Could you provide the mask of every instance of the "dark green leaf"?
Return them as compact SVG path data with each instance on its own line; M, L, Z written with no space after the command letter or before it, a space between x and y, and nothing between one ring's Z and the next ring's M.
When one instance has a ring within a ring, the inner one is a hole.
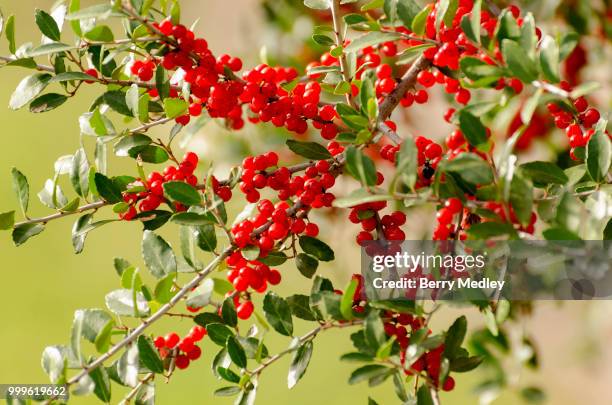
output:
M491 237L510 234L511 235L515 234L514 229L511 224L506 223L494 222L490 221L488 222L484 222L472 225L469 229L468 232L469 235L476 239L486 239Z
M136 134L124 136L114 146L114 151L117 156L127 157L132 149L136 149L140 150L144 147L152 143L152 139L149 137L143 134L136 133Z
M412 27L412 22L421 10L418 4L413 0L397 0L397 15L401 20L404 26L409 29Z
M239 386L226 386L228 387L223 387L218 389L214 391L214 395L217 396L233 396L241 392L241 390Z
M135 158L139 157L143 162L152 163L156 164L166 162L169 158L169 156L165 149L161 147L153 145L148 145L141 148L131 149L128 153L130 157Z
M479 366L483 362L483 357L477 356L471 357L458 357L450 360L450 371L457 372L467 372L472 370Z
M24 243L30 238L37 235L42 232L45 228L43 224L27 224L27 223L15 227L12 234L12 238L15 246L19 246Z
M50 111L62 105L67 101L68 97L64 95L55 93L49 93L40 96L33 100L30 104L29 108L31 113L41 113Z
M612 142L609 137L605 132L606 122L602 120L598 124L594 134L591 137L586 148L586 162L587 170L592 179L597 182L601 182L609 174L612 158Z
M371 364L363 366L357 369L352 372L348 382L350 385L356 384L362 381L368 380L374 377L379 376L385 373L389 370L386 366L375 364Z
M102 367L98 367L90 371L89 375L95 384L94 393L100 400L104 402L109 403L111 398L111 389L110 380L106 368Z
M36 8L35 13L35 21L41 32L48 38L54 41L60 41L60 31L58 27L56 22L51 15L44 11Z
M247 364L247 360L245 352L242 346L238 341L235 336L231 335L227 337L227 345L226 345L228 353L231 359L238 367L242 368L246 368Z
M170 182L164 183L163 187L166 195L167 195L173 200L189 206L196 205L200 205L202 201L202 197L200 193L197 189L190 185L184 182L176 181L172 181Z
M299 239L299 243L304 252L313 256L321 261L330 261L334 260L334 251L326 244L320 240L315 238L303 235Z
M140 360L144 366L154 373L163 373L164 369L163 363L158 351L149 337L143 335L139 336L139 337L137 342Z
M227 297L223 302L221 308L221 315L225 324L231 327L237 326L237 314L235 305L232 297Z
M372 186L376 184L377 177L376 174L376 168L372 160L368 157L364 155L362 151L353 146L351 146L346 149L346 168L350 175L365 185Z
M476 147L483 144L487 142L487 134L486 129L478 117L465 110L461 110L459 113L459 125L462 132L469 144Z
M561 227L553 227L555 228L550 228L543 231L542 234L546 240L582 240L579 236L573 232Z
M16 16L13 15L9 16L6 22L6 27L5 29L6 33L6 37L8 41L9 52L14 55L16 51L15 36L15 17Z
M293 332L293 325L290 308L287 302L273 292L268 292L265 297L263 307L266 318L275 330L279 333L287 336L291 336Z
M433 398L432 400L431 394L427 385L423 384L424 385L421 385L417 392L417 404L420 405L434 405Z
M123 201L123 200L120 188L110 179L101 173L95 173L94 178L96 189L99 195L107 202L112 204L117 203Z
M496 36L499 42L506 38L513 39L517 39L521 36L521 32L516 20L510 10L507 8L502 11L499 17L499 21L497 29Z
M462 317L457 318L451 326L446 334L444 345L445 345L444 352L444 356L452 360L455 358L458 351L462 344L466 334L467 330L467 320L465 316L460 316Z
M213 342L220 346L225 347L229 337L234 335L233 334L232 330L226 326L220 323L208 323L206 327L208 335Z
M309 364L312 354L313 349L313 345L312 340L308 340L297 348L292 359L287 378L288 384L289 389L293 388L297 383L303 376Z
M533 190L531 182L519 173L515 173L511 181L509 199L517 218L521 224L525 226L529 225L531 217L533 205Z
M215 229L213 225L204 225L196 228L195 233L197 246L204 251L211 252L216 248L217 244L217 240L215 232Z
M316 319L310 307L309 302L309 297L305 295L296 294L289 297L286 300L290 308L293 315L301 319L309 321L315 321Z
M263 263L269 266L278 266L286 262L288 257L287 256L284 252L280 251L271 251L264 257L260 257L258 260Z
M443 165L444 171L454 173L469 184L478 185L482 185L490 183L493 181L493 174L489 164L477 155L470 153L462 153L452 160L447 162Z
M522 81L526 83L529 83L537 79L538 72L535 63L530 59L525 50L521 48L519 44L508 39L504 39L502 42L502 54L511 72Z
M11 170L12 179L13 183L13 189L16 195L21 209L23 214L25 215L27 211L29 203L29 185L26 177L17 169L13 167Z
M205 327L207 327L209 324L214 323L222 324L223 321L221 317L216 313L208 313L204 312L199 314L194 318L194 322L199 325Z
M610 219L606 225L603 232L603 240L612 240L612 219Z
M558 184L563 185L567 183L569 179L565 173L555 164L551 162L541 161L534 161L526 163L519 166L522 173L528 177L538 186L544 186L548 184Z
M286 143L290 150L299 155L311 160L318 160L329 159L333 157L328 150L320 144L313 142L303 142L292 140L288 140Z

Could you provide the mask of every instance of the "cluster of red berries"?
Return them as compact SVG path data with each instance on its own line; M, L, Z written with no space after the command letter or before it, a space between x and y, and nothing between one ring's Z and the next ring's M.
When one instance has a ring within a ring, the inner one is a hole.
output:
M154 72L156 68L156 60L148 60L142 61L138 60L131 64L130 72L141 80L147 82L153 78Z
M452 223L455 216L461 212L463 208L463 205L460 199L453 197L446 200L442 208L436 213L437 225L432 236L432 240L447 240L455 228Z
M408 375L418 372L419 373L425 371L429 377L430 377L434 384L438 385L440 376L442 358L445 348L444 343L436 348L430 350L422 355L411 365L405 369L405 373ZM447 391L453 390L455 386L455 379L448 375L442 384L442 390ZM405 362L405 351L399 354L403 365Z
M249 288L257 292L262 293L266 291L268 283L272 285L278 285L282 278L280 273L277 269L272 269L267 265L255 260L248 260L244 258L240 252L236 252L229 257L226 262L231 268L228 272L227 276L228 280L232 283L236 291L240 293L245 292Z
M207 334L206 328L195 324L186 336L181 339L177 333L171 332L164 336L160 336L154 339L154 345L158 350L163 361L170 357L174 357L174 363L177 369L185 369L189 366L190 362L199 359L202 353L201 348L195 344L202 340Z
M570 153L571 158L575 160L579 160L575 155L576 148L585 147L594 132L593 126L600 120L600 112L594 108L590 108L587 100L583 96L578 98L571 100L571 106L564 104L560 104L553 102L547 103L547 108L554 118L554 122L557 127L565 130L571 148ZM572 87L567 81L561 81L560 86L564 91L572 91Z
M284 201L295 196L303 207L311 206L315 208L330 207L335 196L327 190L333 187L335 183L335 177L330 172L332 165L326 160L320 160L306 169L303 176L295 175L286 167L282 167L267 173L266 169L277 166L278 162L278 155L272 151L263 155L245 158L242 165L243 169L239 188L246 196L247 201L254 203L261 199L259 190L268 187L276 192L279 200Z
M417 136L415 142L417 148L418 170L418 178L415 187L420 188L425 187L430 185L436 169L442 158L443 150L439 144L423 136ZM394 163L396 158L396 155L402 145L392 146L394 145L384 145L380 150L380 156L384 159Z
M537 220L537 216L535 212L531 213L529 224L526 226L522 225L517 217L513 208L511 204L508 204L509 215L507 214L505 209L502 203L491 201L484 203L484 208L485 208L495 213L502 222L506 222L510 221L514 226L518 230L526 233L533 234L535 230L535 223ZM484 221L488 220L483 218L483 222Z
M401 240L405 239L405 233L399 228L406 223L406 216L403 212L399 211L384 215L381 218L378 212L387 207L387 201L380 201L368 203L360 204L351 208L349 215L349 219L352 223L361 225L362 231L356 236L356 240L359 245L363 245L366 242L374 239L372 232L378 229L382 231L382 236L388 240Z
M162 173L155 171L150 173L145 181L139 179L128 185L128 191L123 192L123 200L130 206L124 212L120 214L120 218L124 220L131 220L136 217L138 211L143 212L155 210L165 201L163 184L169 181L183 181L193 186L197 185L197 177L193 174L198 164L198 156L192 152L188 152L178 166L167 166ZM183 211L187 208L176 201L173 205L174 211ZM134 189L139 190L135 192L129 191Z

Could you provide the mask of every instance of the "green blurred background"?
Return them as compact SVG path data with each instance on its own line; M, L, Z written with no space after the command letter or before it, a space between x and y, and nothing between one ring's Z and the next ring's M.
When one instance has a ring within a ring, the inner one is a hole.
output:
M9 232L0 233L0 251L2 279L0 298L0 383L47 383L47 377L40 365L40 354L46 345L67 343L73 314L76 309L104 307L104 294L118 287L119 281L112 267L112 257L121 256L142 266L140 251L141 229L137 226L118 222L102 228L88 236L85 251L79 255L73 254L70 240L71 218L50 223L46 231L19 248L13 247ZM588 303L542 304L527 324L516 325L517 330L525 328L535 337L543 369L537 374L521 372L509 361L511 383L522 386L537 385L546 389L550 404L610 404L612 400L608 385L612 378L612 356L609 343L612 336L612 308L608 302ZM17 68L0 69L0 144L2 148L0 163L0 213L16 208L16 202L11 187L10 168L16 166L28 177L31 189L31 217L49 213L37 200L36 194L53 171L53 164L57 157L73 153L79 146L79 128L77 119L94 98L94 88L88 88L61 108L41 115L34 115L25 110L14 112L5 107L14 88L27 73ZM307 404L323 401L336 404L366 403L368 394L381 404L396 403L393 389L390 383L371 389L364 384L349 386L346 381L355 364L339 362L338 356L351 350L348 329L325 332L316 339L311 365L302 381L291 392L285 387L289 357L268 368L261 378L258 399L259 404ZM264 24L257 0L205 1L187 0L181 2L188 24L200 17L198 32L206 37L215 53L228 52L254 60L265 38ZM218 348L206 341L203 357L184 372L175 373L170 384L158 381L157 398L160 404L183 403L231 403L231 399L215 398L211 392L224 385L213 377L209 365ZM251 131L247 130L240 135L231 135L211 124L193 140L193 148L208 159L230 163L239 161L239 154L250 142ZM341 287L356 268L352 239L355 229L334 229L321 236L332 245L341 259L335 264L321 266L320 271ZM16 14L18 43L38 42L33 16L35 7L49 9L54 1L0 0L4 15ZM442 403L461 404L479 403L473 388L480 380L479 372L459 377L457 387L451 396L442 393ZM282 295L308 290L311 283L287 266L283 273L285 280L278 292ZM152 331L161 333L174 329L182 335L192 326L188 321L165 320ZM439 315L435 325L446 326L461 309L451 309ZM289 339L270 336L269 348L274 352L284 350ZM133 169L124 162L109 160L110 174ZM512 404L517 402L517 394L506 391L493 404ZM238 136L234 144L244 145L228 152L219 150L233 143L221 142L220 137ZM95 398L74 398L74 403L96 403ZM119 402L121 393L114 384L113 403ZM470 312L473 324L482 325L480 317ZM4 37L0 47L0 54L8 54ZM298 333L308 331L309 325L298 324ZM163 234L174 241L171 228ZM108 213L100 213L98 219L113 216ZM157 131L163 135L167 128Z

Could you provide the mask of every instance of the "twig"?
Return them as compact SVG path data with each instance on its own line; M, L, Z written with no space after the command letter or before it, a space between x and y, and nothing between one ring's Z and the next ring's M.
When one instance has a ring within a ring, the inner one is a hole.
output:
M421 55L410 67L396 87L385 99L379 108L379 121L381 122L387 119L400 102L403 97L409 89L413 88L416 82L418 73L430 67L431 63L428 59Z
M344 43L343 33L342 28L342 20L339 8L340 0L332 0L331 10L332 16L334 33L336 45L338 47L343 47ZM339 58L340 70L344 81L350 83L351 79L349 75L346 57L344 51L343 51ZM353 105L351 98L351 92L349 92L344 96L346 96L346 100L349 105Z
M130 402L135 396L140 388L154 378L155 374L153 373L148 373L124 398L122 402L122 403L126 404Z

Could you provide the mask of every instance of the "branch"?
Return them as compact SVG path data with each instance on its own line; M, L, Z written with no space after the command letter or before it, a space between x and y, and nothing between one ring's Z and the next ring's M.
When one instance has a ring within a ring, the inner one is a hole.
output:
M110 348L110 349L88 365L83 367L82 371L71 378L66 382L67 387L74 384L100 366L123 348L132 342L139 336L153 323L162 317L195 287L201 283L213 270L234 251L236 247L232 245L225 249L222 253L213 260L194 278L177 292L168 303L164 304L161 308L152 315L144 320L141 324L126 335L127 336ZM56 397L52 397L45 404L50 404Z
M105 200L92 203L88 204L78 207L75 211L70 211L60 212L43 217L35 218L13 224L15 228L16 227L27 224L44 223L67 216L80 213L91 210L96 210L108 204Z
M361 320L355 320L350 322L342 323L334 323L330 322L322 324L317 327L299 338L299 344L302 344L309 340L314 339L317 335L319 333L323 331L335 328L343 328L361 324L364 322ZM257 376L266 368L289 353L294 352L297 348L297 344L296 347L289 348L269 358L259 366L255 369L248 373L252 376Z
M418 73L430 67L431 63L428 59L421 55L410 67L396 87L385 99L379 108L379 120L383 121L389 118L391 114L400 102L403 97L409 89L413 88L416 82Z

